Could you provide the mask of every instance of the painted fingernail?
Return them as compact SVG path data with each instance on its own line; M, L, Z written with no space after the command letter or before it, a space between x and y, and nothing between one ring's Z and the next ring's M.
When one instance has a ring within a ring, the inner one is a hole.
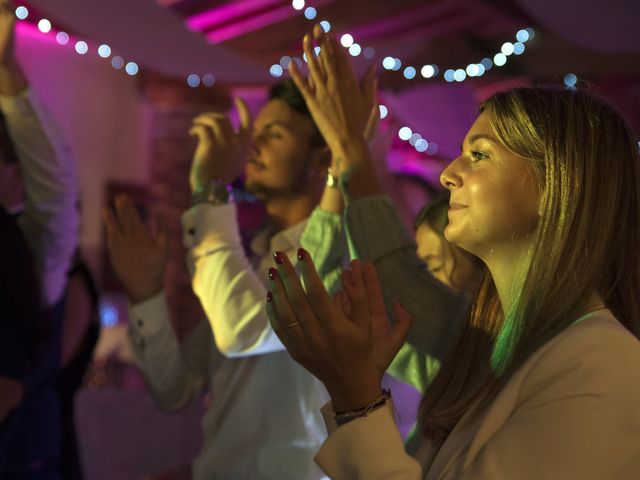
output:
M271 303L273 299L273 295L271 291L268 291L267 294L267 302Z
M307 260L306 259L308 255L307 253L304 249L300 248L299 248L297 252L297 258L301 261Z
M273 253L274 259L276 263L276 264L281 265L284 263L284 254L281 252L277 251Z
M269 278L272 282L276 282L275 281L278 277L278 271L274 268L269 268L268 272Z

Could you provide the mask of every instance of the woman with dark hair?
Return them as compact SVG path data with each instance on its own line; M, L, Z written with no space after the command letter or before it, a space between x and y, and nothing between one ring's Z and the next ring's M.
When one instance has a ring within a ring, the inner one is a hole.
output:
M474 294L479 284L484 268L482 262L476 257L446 240L444 232L448 224L448 215L450 192L446 190L437 194L426 206L421 209L416 218L414 227L418 255L425 263L429 272L438 280L453 290L465 292L470 296Z
M343 277L344 292L330 300L305 250L299 252L297 269L304 283L304 290L291 263L283 256L273 275L267 308L273 327L294 358L323 381L333 400L324 409L330 435L315 459L331 478L467 479L526 478L634 479L640 477L640 299L637 294L640 277L640 168L635 137L624 118L605 102L585 92L546 88L527 88L498 93L482 104L481 113L463 141L461 154L443 172L440 183L451 192L446 239L481 259L488 269L463 328L423 398L419 417L423 443L415 458L407 456L394 425L389 395L380 391L380 377L404 341L411 322L401 305L395 304L395 325L388 324L374 267L356 261ZM343 151L364 159L368 154L363 139L350 129L350 107L344 92L355 87L341 83L340 73L346 59L334 39L322 39L320 59L314 61L309 40L304 41L314 88L292 67L292 73L326 138L333 134L342 140Z

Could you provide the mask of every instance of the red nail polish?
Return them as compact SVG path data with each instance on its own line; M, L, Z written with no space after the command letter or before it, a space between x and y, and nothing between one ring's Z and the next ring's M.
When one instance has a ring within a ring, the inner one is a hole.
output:
M300 261L304 261L307 257L307 253L304 249L300 248L299 248L297 252L297 257Z
M275 262L279 265L282 265L284 262L284 255L283 253L278 251L279 252L274 252L273 254Z
M276 269L274 268L269 268L268 273L269 277L271 281L275 281L278 277L278 273Z
M267 302L272 302L273 298L272 292L270 291L268 291L267 294Z

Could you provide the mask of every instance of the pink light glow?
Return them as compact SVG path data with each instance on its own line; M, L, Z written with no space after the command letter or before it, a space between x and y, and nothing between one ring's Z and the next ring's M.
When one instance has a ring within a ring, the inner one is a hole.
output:
M235 19L252 13L257 10L262 10L271 5L281 4L281 0L245 0L238 3L232 3L203 12L190 17L185 21L189 29L196 31L201 31L213 28Z
M213 43L218 43L235 38L244 34L255 31L274 23L281 21L298 13L297 11L293 10L291 6L287 5L254 16L242 21L236 22L230 25L222 27L206 33L206 38Z
M36 39L43 42L59 45L56 39L56 35L59 31L52 28L50 32L46 33L42 33L37 27L37 26L29 22L22 21L16 24L16 31L18 36L24 36L24 37ZM71 39L68 43L71 44Z
M211 43L219 43L265 27L297 15L301 15L301 12L295 10L289 1L277 0L243 0L242 2L234 3L215 8L188 18L185 25L192 30L203 32ZM316 0L314 4L317 9L336 0Z

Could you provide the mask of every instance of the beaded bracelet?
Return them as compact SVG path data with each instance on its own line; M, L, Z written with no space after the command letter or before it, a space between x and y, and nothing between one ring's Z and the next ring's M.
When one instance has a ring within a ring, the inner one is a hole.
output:
M384 389L382 395L366 406L359 409L338 413L333 417L338 427L358 418L365 417L375 410L385 405L387 401L391 399L391 394L390 390Z

